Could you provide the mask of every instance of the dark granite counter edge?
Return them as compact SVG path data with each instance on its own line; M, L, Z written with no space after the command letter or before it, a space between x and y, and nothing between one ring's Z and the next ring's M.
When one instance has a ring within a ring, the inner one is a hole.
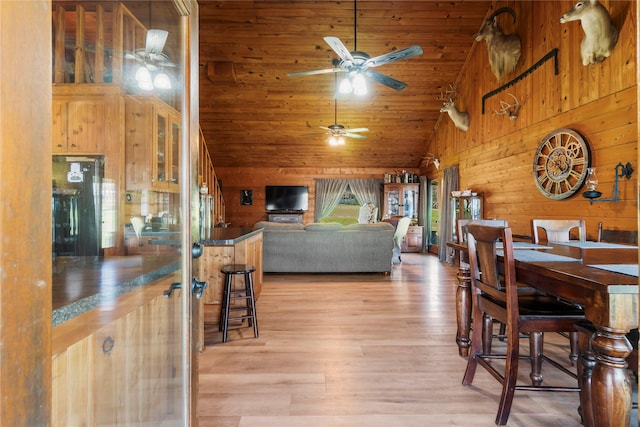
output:
M200 243L205 246L210 245L233 245L262 232L263 228L229 228L227 229L221 228L216 230L216 235L209 239L201 239Z
M130 281L120 284L116 293L102 294L96 294L71 303L58 309L53 310L52 317L52 324L55 326L60 324L116 298L125 294L138 287L146 285L152 282L178 270L181 262L177 262L148 273L141 275ZM215 230L215 235L213 239L203 239L199 241L203 245L233 245L262 232L263 228L231 228L227 229L221 228Z
M129 292L134 289L148 284L152 282L176 271L180 268L180 262L176 262L149 273L144 274L128 282L122 283L119 287L117 293L101 294L97 294L84 298L53 311L52 316L52 325L56 326L74 317L93 309L106 302L112 300Z

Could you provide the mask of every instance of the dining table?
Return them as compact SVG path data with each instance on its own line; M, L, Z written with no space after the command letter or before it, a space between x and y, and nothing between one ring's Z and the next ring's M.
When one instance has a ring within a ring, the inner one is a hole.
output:
M540 291L581 305L594 331L581 345L579 373L588 372L590 376L578 375L581 392L579 410L584 426L630 426L632 399L632 388L628 373L626 358L632 352L632 347L626 335L631 329L638 328L638 247L612 243L583 241L551 242L540 244L514 241L514 253L517 281ZM471 297L471 280L467 256L466 243L450 242L446 244L458 253L459 270L457 275L458 283L456 294L457 333L456 339L461 357L467 357L469 352L472 302ZM586 353L593 356L586 360Z

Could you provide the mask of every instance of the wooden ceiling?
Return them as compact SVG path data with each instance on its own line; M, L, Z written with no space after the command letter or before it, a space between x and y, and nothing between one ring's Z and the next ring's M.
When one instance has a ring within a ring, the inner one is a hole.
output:
M360 168L377 167L397 169L418 167L440 117L438 96L456 80L473 45L475 36L491 7L492 1L391 1L357 0L355 20L353 1L257 0L200 0L200 119L202 130L215 166ZM349 50L354 50L354 21L358 21L355 39L358 49L373 57L418 44L424 51L423 55L379 66L375 70L409 84L400 92L368 80L370 96L363 100L353 97L334 101L335 73L288 78L287 73L330 68L338 55L322 40L326 35L340 38ZM326 142L327 134L319 127L333 124L337 102L337 122L348 128L368 127L365 140L347 138L345 146L333 147Z

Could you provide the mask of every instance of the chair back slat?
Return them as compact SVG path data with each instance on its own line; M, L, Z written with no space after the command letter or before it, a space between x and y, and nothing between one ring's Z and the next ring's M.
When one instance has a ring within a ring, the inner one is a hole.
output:
M517 284L515 280L515 265L513 255L513 241L511 228L471 223L466 225L467 231L467 242L472 283L476 294L483 292L495 299L506 301L510 318L515 319L519 316ZM498 248L498 242L502 242L503 262L504 268L500 267L497 254Z

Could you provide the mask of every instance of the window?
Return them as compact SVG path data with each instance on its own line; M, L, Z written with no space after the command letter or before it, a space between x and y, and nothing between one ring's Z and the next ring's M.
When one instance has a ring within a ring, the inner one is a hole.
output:
M360 205L351 191L348 185L339 203L330 215L320 220L321 223L336 222L346 225L358 223L358 220Z

